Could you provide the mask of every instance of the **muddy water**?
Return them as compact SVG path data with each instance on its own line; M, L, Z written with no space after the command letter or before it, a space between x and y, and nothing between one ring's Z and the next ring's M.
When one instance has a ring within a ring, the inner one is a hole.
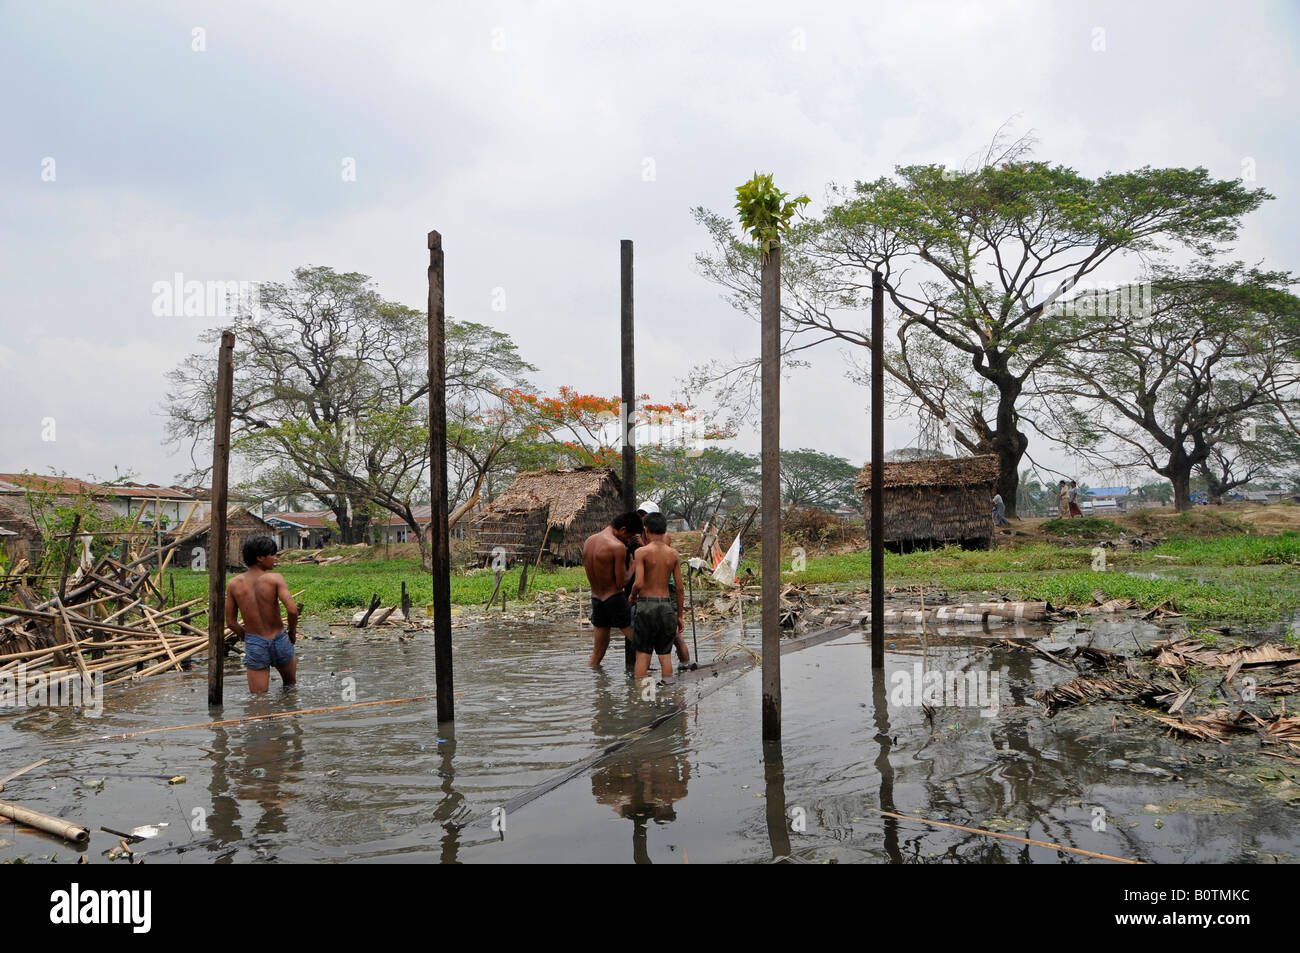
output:
M82 848L0 823L0 858L104 861L118 838L97 829L156 829L132 848L152 863L277 861L372 862L765 862L784 857L803 862L1063 862L1084 857L881 815L881 809L1151 862L1293 861L1300 852L1299 808L1286 799L1287 777L1260 778L1259 756L1235 746L1178 743L1118 705L1092 705L1047 718L1028 696L1073 674L1030 651L993 647L984 633L891 632L885 672L873 678L864 633L852 629L834 641L783 657L784 739L778 749L759 743L760 684L751 660L714 675L698 673L643 698L612 651L601 673L585 668L590 636L573 625L496 624L455 630L457 725L439 732L432 700L96 740L106 735L433 692L433 637L422 633L409 643L308 629L300 644L299 687L249 699L239 668L228 668L225 709L209 714L203 671L154 677L127 691L110 691L102 718L49 708L0 714L0 776L45 756L51 762L10 783L3 797L96 830ZM1009 627L994 634L1127 650L1165 633L1142 623L1098 621L1090 629ZM939 697L930 718L911 682L919 671L972 674L994 697ZM704 659L740 640L731 632L702 646ZM606 749L617 749L597 763L573 770Z

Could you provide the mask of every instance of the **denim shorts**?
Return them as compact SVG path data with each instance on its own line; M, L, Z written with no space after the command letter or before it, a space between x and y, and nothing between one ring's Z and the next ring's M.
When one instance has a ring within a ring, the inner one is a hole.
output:
M247 632L245 638L246 652L244 658L245 668L252 670L264 670L273 666L280 668L288 666L294 659L294 645L289 641L287 630L283 630L272 640Z

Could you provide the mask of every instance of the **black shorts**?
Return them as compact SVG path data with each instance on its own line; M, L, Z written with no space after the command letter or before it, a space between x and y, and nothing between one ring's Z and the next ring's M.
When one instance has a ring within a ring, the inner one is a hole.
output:
M659 597L643 597L638 599L633 639L635 650L639 653L662 655L670 654L674 646L677 633L676 599Z
M593 627L600 628L615 628L622 629L631 626L631 608L626 595L622 592L618 592L603 601L592 597L592 610L590 618Z

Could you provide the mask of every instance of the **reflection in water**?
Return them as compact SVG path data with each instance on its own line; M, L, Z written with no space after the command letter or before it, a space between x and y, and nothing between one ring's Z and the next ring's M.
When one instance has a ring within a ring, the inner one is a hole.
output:
M222 726L213 727L211 757L212 771L208 786L211 802L205 821L209 831L220 843L229 844L244 840L246 835L241 830L239 801L255 802L261 807L261 813L253 827L253 835L283 834L292 829L285 808L299 796L292 789L302 778L304 755L302 726L295 721L277 720L253 723L238 729L242 738L234 747L243 754L242 760L232 756L231 734Z
M440 766L439 773L443 779L440 788L444 796L433 812L433 820L442 823L445 832L441 840L441 863L457 863L460 843L460 827L451 821L464 805L466 799L454 786L454 760L456 749L456 742L454 722L447 722L438 725L439 739Z
M894 770L889 757L892 745L884 668L872 668L872 690L874 717L876 731L875 739L879 745L879 752L875 761L875 766L880 777L879 805L881 810L897 813L894 803ZM883 817L884 848L892 863L901 863L902 859L899 847L898 821L894 818Z
M764 756L766 817L769 839L774 859L788 858L791 852L790 832L787 826L785 788L785 770L781 742L777 740L763 742Z
M647 839L648 821L664 825L677 819L673 805L686 797L691 768L685 757L686 712L682 711L666 719L648 736L624 747L604 761L592 772L592 791L598 803L611 807L618 815L633 821L633 859L635 863L650 863ZM612 693L608 676L599 675L595 694L592 727L598 741L611 742L628 731L630 713L626 697Z

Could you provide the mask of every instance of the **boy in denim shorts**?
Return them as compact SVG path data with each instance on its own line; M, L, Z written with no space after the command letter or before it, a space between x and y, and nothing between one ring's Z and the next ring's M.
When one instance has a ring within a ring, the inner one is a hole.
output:
M285 687L296 683L296 662L294 648L299 611L281 574L273 572L277 550L274 540L268 536L257 536L245 542L241 555L249 569L233 579L228 586L226 605L226 624L245 639L246 652L244 659L250 693L266 692L269 687L269 670L273 666L280 672ZM287 628L281 623L280 603L287 611Z

